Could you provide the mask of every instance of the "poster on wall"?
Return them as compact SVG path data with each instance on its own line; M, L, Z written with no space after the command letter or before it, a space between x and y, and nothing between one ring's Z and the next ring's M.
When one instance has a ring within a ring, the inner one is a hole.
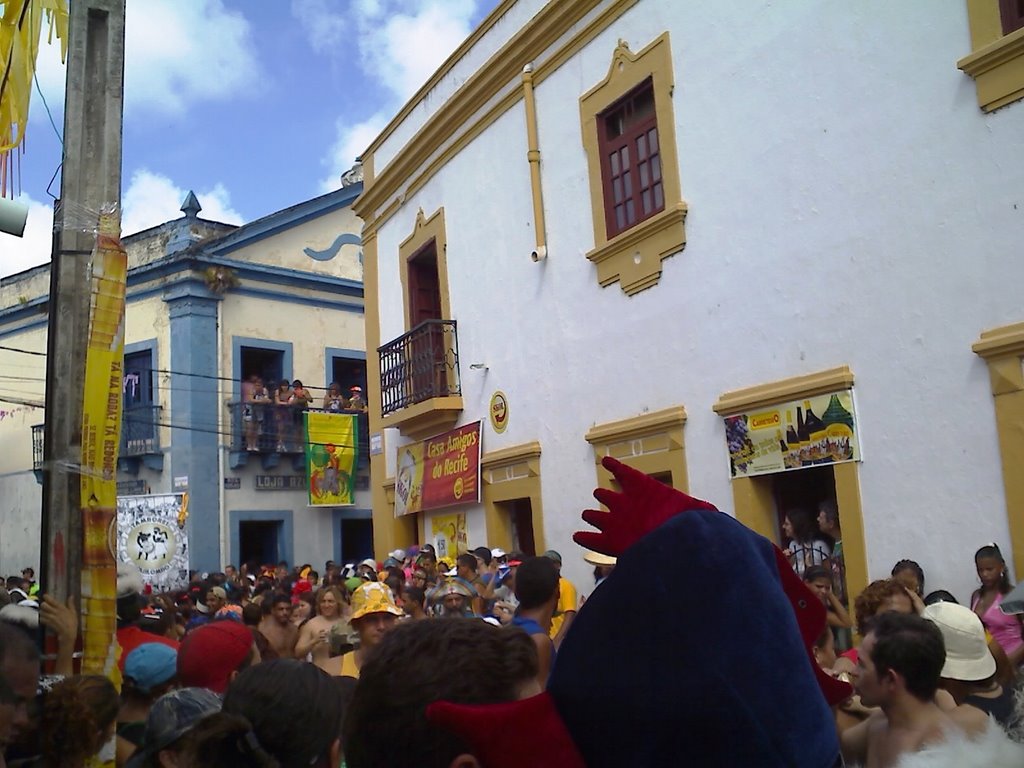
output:
M395 495L395 512L397 516L463 504L480 502L481 420L421 442L398 447Z
M468 552L467 522L465 513L455 513L451 514L436 515L431 518L431 541L435 547L438 561L444 561L453 566L456 558L460 555Z
M822 465L860 460L859 439L856 423L852 391L844 390L724 417L725 429L730 462L731 477L749 477Z
M357 458L358 424L356 415L351 414L305 411L308 506L349 506L354 504L354 489Z
M187 516L187 497L181 493L164 495L126 496L117 498L117 556L119 561L134 564L141 571L144 583L151 586L155 593L187 588L189 567L188 538L184 523Z

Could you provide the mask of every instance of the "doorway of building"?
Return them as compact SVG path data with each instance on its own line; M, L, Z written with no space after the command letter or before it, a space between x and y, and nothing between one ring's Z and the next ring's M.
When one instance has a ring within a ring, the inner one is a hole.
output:
M283 367L284 355L283 351L254 347L241 346L240 350L241 362L241 378L244 382L254 375L260 376L265 387L272 392L284 375Z
M366 558L373 556L373 531L371 519L342 519L340 523L341 555L341 563L356 563Z
M283 521L275 520L271 521L239 521L239 543L240 555L239 562L247 563L255 561L262 565L275 565L283 558L281 549Z
M518 551L528 556L536 555L536 548L533 524L532 504L529 498L520 498L507 501L496 502L496 506L501 514L505 515L509 521L511 534L511 551Z
M363 399L366 400L366 391L367 385L365 360L334 356L332 360L331 381L338 383L343 393L347 396L353 386L359 386L364 393Z
M788 511L795 508L805 508L813 521L817 519L819 504L828 501L835 505L836 497L834 473L832 465L826 465L770 475L772 477L777 523L777 543L784 548L786 544L781 533L783 519Z
M442 325L435 323L425 327L411 339L412 353L412 388L413 402L420 402L429 398L447 394L447 371L445 365L446 341ZM414 329L424 322L442 319L442 308L437 259L436 241L432 241L408 260L408 276L410 329Z

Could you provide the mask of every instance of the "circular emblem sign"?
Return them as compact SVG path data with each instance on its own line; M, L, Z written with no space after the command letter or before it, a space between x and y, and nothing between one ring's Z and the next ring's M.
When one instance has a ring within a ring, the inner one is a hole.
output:
M506 395L501 391L496 391L492 396L490 401L489 412L490 422L492 427L496 433L503 433L507 428L509 412L509 407Z
M128 556L144 571L158 571L168 566L174 558L177 548L177 537L175 532L161 520L143 519L128 532L127 543Z

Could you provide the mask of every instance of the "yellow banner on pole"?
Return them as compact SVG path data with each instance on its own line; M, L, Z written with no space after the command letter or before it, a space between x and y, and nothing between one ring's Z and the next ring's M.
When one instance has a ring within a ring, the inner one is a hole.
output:
M81 477L81 508L83 517L82 602L83 673L107 675L118 685L120 680L117 664L119 650L116 640L116 475L120 436L122 403L124 330L127 255L120 242L119 212L101 213L92 271L90 319L83 396Z
M357 458L358 424L356 415L314 411L306 411L305 415L306 427L306 448L309 506L345 506L354 504L354 483Z

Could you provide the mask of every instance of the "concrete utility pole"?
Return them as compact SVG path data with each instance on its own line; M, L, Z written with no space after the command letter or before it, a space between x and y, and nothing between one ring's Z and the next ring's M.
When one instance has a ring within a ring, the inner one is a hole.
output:
M51 259L45 409L43 503L41 531L41 576L47 591L63 602L70 595L79 601L81 592L82 530L79 465L81 460L83 386L88 335L90 296L90 255L94 247L98 213L103 203L120 202L124 56L125 0L70 0L61 196L54 213L55 232Z

